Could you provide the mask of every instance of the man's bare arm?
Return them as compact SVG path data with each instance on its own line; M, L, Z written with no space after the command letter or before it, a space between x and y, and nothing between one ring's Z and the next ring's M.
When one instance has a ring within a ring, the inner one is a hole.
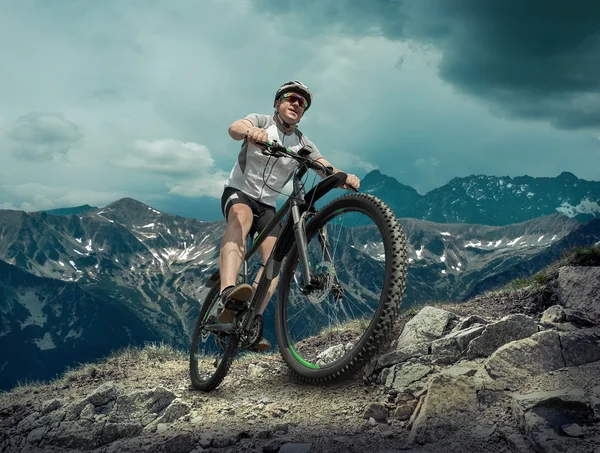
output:
M352 174L347 174L346 184L351 186L358 190L359 186L360 186L360 182L359 178ZM331 167L334 173L342 172L344 171L334 167L328 160L323 157L321 157L316 160L327 167ZM315 170L316 173L323 178L327 176L323 171Z
M244 118L236 121L230 125L228 130L229 134L233 139L238 141L244 139L246 132L250 129L255 128L249 120Z
M328 160L323 157L319 157L316 161L322 164L326 167L331 167L335 173L342 171L342 170L335 168ZM316 170L315 171L321 178L325 178L327 176L323 171L314 169Z

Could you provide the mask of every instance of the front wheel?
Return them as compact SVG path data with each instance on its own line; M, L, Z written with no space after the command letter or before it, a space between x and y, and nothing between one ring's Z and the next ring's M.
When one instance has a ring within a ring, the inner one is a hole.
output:
M389 345L391 331L405 290L408 258L405 235L392 210L378 198L364 194L350 194L334 200L317 213L306 227L308 257L312 281L309 290L304 289L304 278L298 255L297 244L294 244L288 255L282 272L275 316L276 335L281 355L297 377L308 382L321 382L352 375L383 347Z
M190 354L190 376L192 384L196 389L206 392L214 390L223 380L227 374L236 353L239 340L237 335L205 330L206 325L218 323L216 319L220 297L220 279L214 285L208 293L202 306L193 332Z

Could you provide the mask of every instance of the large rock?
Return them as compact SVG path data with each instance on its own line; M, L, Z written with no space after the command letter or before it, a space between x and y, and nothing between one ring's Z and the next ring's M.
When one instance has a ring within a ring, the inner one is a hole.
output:
M457 324L452 330L452 332L463 330L473 325L474 324L478 324L485 325L489 324L489 321L482 317L478 315L469 315L457 323Z
M498 321L487 325L481 335L470 342L466 355L468 359L473 359L479 357L488 357L501 346L512 341L518 340L529 337L538 331L538 327L534 319L528 316L521 314L514 314L505 317Z
M486 327L480 324L474 324L462 330L454 331L439 339L435 340L431 343L431 354L437 359L446 358L451 361L457 360L467 349L470 343L471 342L483 333Z
M140 434L142 430L142 426L137 423L109 423L105 423L99 442L100 445L104 445L109 444L119 439L134 437Z
M528 377L564 367L565 363L562 354L559 334L554 331L544 331L533 334L531 337L511 342L501 347L492 354L486 362L485 369L492 378L504 381L509 388L516 388L519 382Z
M94 390L85 400L97 407L105 405L112 401L116 400L120 393L114 382L108 382L103 384Z
M96 424L88 420L79 420L77 421L70 421L61 423L57 428L47 433L43 440L41 445L50 445L77 450L75 451L92 449L100 445L102 432L104 428L103 424Z
M109 422L136 422L145 425L156 419L157 415L169 406L176 396L173 392L165 388L159 386L152 390L139 391L129 394L122 395L118 397L113 408L108 417Z
M191 406L186 402L179 399L175 399L165 410L164 413L161 417L156 420L156 423L170 423L175 421L191 412Z
M579 437L581 426L591 423L593 419L593 412L588 398L582 389L574 388L567 388L553 391L539 391L522 395L514 395L512 402L512 411L519 427L526 435L536 450L544 452L559 452L568 451L573 448L573 443L569 437Z
M394 350L382 355L376 360L375 371L406 361L412 358L428 355L429 351L429 343L420 343L418 344L412 345L399 349Z
M394 366L391 372L387 376L385 385L387 389L394 389L401 393L412 390L410 386L413 383L419 381L428 375L433 369L429 366L418 363L406 363Z
M594 328L590 329L583 329L579 331L569 332L560 332L560 339L563 355L565 359L566 366L576 366L600 360L600 328Z
M34 429L43 427L51 429L57 427L66 419L67 412L64 408L59 410L53 411L44 415L40 412L33 412L21 420L17 425L17 432L26 433Z
M566 266L560 268L558 272L558 295L561 305L567 308L573 308L585 313L591 318L600 323L600 267L572 266Z
M410 320L406 324L397 342L397 349L400 349L426 342L430 342L441 337L452 328L451 321L458 319L455 314L445 310L429 306L427 306L422 309Z
M552 305L543 312L541 317L540 324L548 324L564 322L566 317L564 307L561 305Z
M165 453L186 453L190 452L195 449L196 440L193 434L189 432L184 431L173 436L165 441L164 445L164 449Z
M470 429L474 427L466 423L470 418L474 418L478 410L476 391L471 380L463 376L454 378L446 375L438 375L431 378L423 405L413 424L408 438L409 442L416 442L420 444L431 443L454 435L456 431Z
M553 305L544 311L541 318L540 323L546 326L552 326L561 323L570 323L575 326L582 327L592 327L598 325L599 321L591 318L588 314L576 309L565 308L561 305Z

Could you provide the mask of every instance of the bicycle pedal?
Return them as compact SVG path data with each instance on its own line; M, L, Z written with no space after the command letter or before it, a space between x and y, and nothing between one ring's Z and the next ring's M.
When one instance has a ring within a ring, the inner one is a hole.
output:
M224 303L224 307L230 310L237 312L243 311L243 310L247 309L248 305L247 301L242 301L233 299L229 299Z

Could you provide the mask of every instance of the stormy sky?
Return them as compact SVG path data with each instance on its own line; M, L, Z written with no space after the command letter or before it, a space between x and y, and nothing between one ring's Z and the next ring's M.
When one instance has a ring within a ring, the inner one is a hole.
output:
M504 176L555 176L566 170L586 180L600 180L600 1L513 0L170 0L102 0L0 0L0 208L31 211L84 204L103 206L127 195L168 212L209 220L220 219L218 197L239 150L239 143L230 139L226 131L231 122L252 112L271 113L274 90L286 80L300 79L314 91L314 104L301 123L301 129L333 164L360 177L375 168L424 193L456 177L477 174Z

